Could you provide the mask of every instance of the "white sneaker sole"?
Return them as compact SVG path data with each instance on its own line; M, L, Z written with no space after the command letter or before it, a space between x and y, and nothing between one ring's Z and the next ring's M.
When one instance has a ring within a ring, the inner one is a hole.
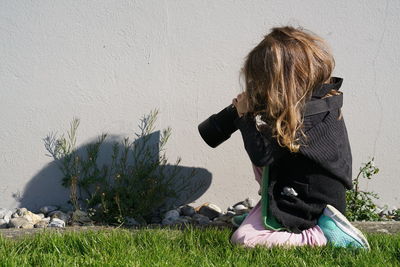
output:
M362 232L351 224L343 214L331 205L327 205L327 206L324 210L323 214L333 219L339 228L347 234L353 237L360 243L369 250L370 250L370 246L366 238ZM355 234L356 236L353 235Z

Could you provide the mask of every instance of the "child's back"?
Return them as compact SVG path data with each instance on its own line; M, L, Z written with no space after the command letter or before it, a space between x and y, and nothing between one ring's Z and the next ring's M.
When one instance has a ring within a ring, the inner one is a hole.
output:
M239 115L235 123L241 132L246 150L253 164L260 167L269 166L268 202L270 212L282 226L292 233L303 234L317 226L318 220L328 203L335 207L341 212L345 213L345 190L351 188L352 157L345 124L341 114L342 94L339 90L343 80L332 76L334 60L324 41L312 33L290 27L273 28L273 29L248 55L243 69L246 85L246 91L233 101ZM256 124L256 117L261 118L262 124ZM310 231L314 234L320 232Z

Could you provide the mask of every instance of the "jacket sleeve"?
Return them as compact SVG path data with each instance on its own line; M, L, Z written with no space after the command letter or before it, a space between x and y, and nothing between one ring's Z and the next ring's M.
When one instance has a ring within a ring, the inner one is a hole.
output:
M256 125L255 119L251 117L247 116L243 116L236 119L234 123L241 133L243 138L244 146L253 164L259 167L262 167L271 164L275 160L281 156L283 149L277 144L276 140L271 137L265 136L264 134L257 130Z

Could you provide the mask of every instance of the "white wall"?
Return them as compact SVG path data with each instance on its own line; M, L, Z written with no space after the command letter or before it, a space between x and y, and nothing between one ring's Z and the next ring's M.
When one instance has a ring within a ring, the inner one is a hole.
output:
M29 195L34 207L59 201L68 193L60 189L58 174L50 157L46 157L42 139L51 131L66 131L73 116L82 119L78 134L78 144L92 140L104 131L114 135L132 135L141 116L154 108L160 108L158 129L171 125L173 132L167 150L171 162L181 155L183 166L204 168L213 174L209 190L196 203L213 202L224 208L249 196L257 199L258 187L253 177L250 162L245 153L239 133L216 149L209 148L198 135L197 125L211 114L225 107L239 91L238 74L245 56L273 26L290 24L294 26L300 25L313 31L327 40L333 48L337 66L334 74L344 78L343 89L345 96L344 112L353 152L353 171L355 175L361 163L374 156L381 171L377 177L363 184L363 188L377 192L381 197L379 203L399 206L398 182L400 169L399 122L400 77L399 72L400 40L399 1L182 1L127 1L29 1L1 0L0 6L0 120L2 127L0 138L0 207L14 207L20 204L12 195Z

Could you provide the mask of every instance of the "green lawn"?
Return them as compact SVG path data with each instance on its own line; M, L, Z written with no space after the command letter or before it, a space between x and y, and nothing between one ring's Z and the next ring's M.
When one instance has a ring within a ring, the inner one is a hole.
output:
M289 249L276 248L270 249L259 247L251 250L230 244L229 240L232 230L211 228L207 229L190 228L184 231L167 229L149 229L129 231L122 229L83 232L79 233L68 232L64 233L48 232L24 238L18 241L7 239L0 237L0 266L96 266L288 266L400 266L400 234L392 236L383 234L372 234L368 236L372 248L370 252L359 250L327 247L315 248L306 247Z

